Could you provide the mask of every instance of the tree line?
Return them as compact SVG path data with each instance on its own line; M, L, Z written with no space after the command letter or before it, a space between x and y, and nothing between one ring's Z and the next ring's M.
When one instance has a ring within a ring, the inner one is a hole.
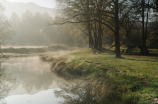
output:
M8 43L15 45L32 45L39 46L43 45L45 46L53 44L60 44L58 43L70 45L73 44L72 38L68 36L70 35L65 33L63 29L65 27L61 26L48 26L48 22L49 23L53 21L53 18L46 12L42 14L41 14L38 12L32 13L31 11L27 10L27 11L23 13L21 17L17 17L19 16L15 13L12 13L11 17L10 17L9 21L11 25L11 27L15 32L13 36L12 35L12 40L9 40Z
M65 44L71 46L74 44L74 40L73 37L71 37L69 33L65 33L64 26L48 26L49 23L55 20L53 19L55 18L50 17L52 16L46 12L42 14L38 12L33 13L29 10L25 11L21 16L18 16L14 11L8 19L5 15L5 8L1 2L0 4L0 42L2 45L17 46L30 46L28 45L37 46L47 46L53 44Z
M154 19L151 14L152 10L157 11L157 0L57 0L59 10L61 10L60 21L62 22L54 23L55 24L60 24L73 23L75 27L76 26L79 26L79 29L85 33L89 39L89 47L100 52L101 52L103 44L105 38L109 32L113 34L114 40L115 49L116 53L116 57L121 57L120 48L120 42L123 38L127 38L131 40L135 37L139 37L138 41L141 42L140 48L141 52L141 54L145 55L149 54L148 47L147 49L146 41L149 36L149 35L153 29L149 28L148 23L152 21L156 22L156 16Z

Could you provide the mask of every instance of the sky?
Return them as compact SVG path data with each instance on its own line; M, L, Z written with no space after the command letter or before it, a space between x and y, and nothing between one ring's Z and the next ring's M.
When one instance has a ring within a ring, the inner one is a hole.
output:
M20 2L25 3L32 2L40 6L51 8L54 8L56 4L56 0L8 0L6 1L15 2Z

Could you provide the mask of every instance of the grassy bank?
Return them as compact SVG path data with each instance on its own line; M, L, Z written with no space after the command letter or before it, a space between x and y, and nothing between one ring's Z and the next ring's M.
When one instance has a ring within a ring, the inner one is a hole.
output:
M48 52L53 51L58 51L65 50L63 51L67 50L71 50L74 48L71 48L63 44L53 44L53 45L42 47L38 47L34 48L28 47L22 48L24 47L13 48L15 47L2 48L2 52L5 53L14 53L25 54L40 53Z
M34 56L35 54L30 55L28 54L23 54L11 53L4 53L2 54L4 55L0 54L0 58L6 58L17 57L21 57Z
M135 55L131 56L127 55L122 55L123 58L115 58L114 54L110 52L106 52L101 54L92 54L89 49L85 49L81 50L75 51L60 52L45 54L41 55L41 60L51 62L52 66L52 71L54 71L57 75L67 79L83 78L90 81L94 87L97 92L97 96L99 96L99 99L97 99L97 103L95 101L95 104L104 104L104 103L111 104L153 104L157 103L158 93L158 69L157 65L158 61L158 57L154 56L141 56Z

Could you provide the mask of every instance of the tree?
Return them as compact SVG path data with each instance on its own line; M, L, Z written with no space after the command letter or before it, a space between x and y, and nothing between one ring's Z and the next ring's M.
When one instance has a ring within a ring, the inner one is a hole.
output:
M10 23L9 22L6 17L5 18L4 11L5 9L1 3L0 4L0 42L1 44L5 44L5 42L9 39L11 39L11 34L15 31L11 30L10 26L11 27Z
M144 55L148 55L149 53L148 49L146 45L147 41L146 43L147 38L148 28L149 14L149 13L151 9L155 9L155 11L157 7L156 6L156 1L158 0L154 1L156 0L141 0L140 5L141 3L141 16L142 22L141 20L142 24L142 41L141 54Z
M53 18L46 12L42 14L38 13L39 12L32 13L32 12L27 10L27 11L23 13L21 18L20 18L15 14L17 13L12 13L11 17L10 18L11 28L16 31L16 35L15 35L10 43L8 40L8 45L34 45L32 46L41 45L50 45L54 43L55 44L64 43L62 44L72 45L73 43L72 38L68 36L70 35L68 34L64 34L65 32L62 26L52 26L48 27L47 24L53 21Z
M119 27L120 29L119 24L119 15L118 17L119 13L118 14L119 10L119 5L118 0L115 0L114 4L115 6L115 13L114 14L115 18L114 16L115 20L115 45L116 53L116 57L121 57L120 50L119 36Z
M96 50L101 51L102 47L102 43L103 31L102 25L100 21L102 21L102 16L100 15L101 11L99 11L99 8L104 8L101 2L97 2L96 0L89 0L83 1L79 0L71 1L66 0L64 1L59 1L61 2L68 5L64 8L63 9L63 17L64 15L63 22L66 23L72 23L76 24L77 23L81 24L80 30L84 33L89 37L89 47ZM99 21L96 21L97 20Z
M87 1L75 0L71 1L67 0L58 0L61 4L65 4L66 5L63 9L64 18L66 18L62 24L65 23L78 23L82 24L87 27L86 30L87 28L89 39L89 44L92 45L100 51L102 43L103 31L105 27L110 29L114 34L115 38L115 45L116 53L116 57L121 57L120 50L120 36L119 34L121 25L122 25L125 19L132 10L132 9L136 7L136 4L138 4L139 0L134 1L132 0L85 0Z
M14 11L11 15L10 20L8 21L10 21L12 25L16 25L20 22L20 18L18 16Z
M142 12L142 43L141 54L146 55L144 54L149 54L149 52L146 46L146 37L145 30L144 17L145 19L144 15L145 9L144 11L145 6L144 8L145 4L145 1L143 0L141 0Z

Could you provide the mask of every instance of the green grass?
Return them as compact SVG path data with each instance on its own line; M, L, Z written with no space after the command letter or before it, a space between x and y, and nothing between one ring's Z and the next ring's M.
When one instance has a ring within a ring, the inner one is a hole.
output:
M71 48L66 45L62 44L54 44L49 46L48 45L48 50L54 51L57 50L69 50Z
M92 54L89 49L85 49L76 51L68 52L67 52L60 54L59 53L57 58L56 54L52 55L48 54L42 57L46 57L49 59L54 58L54 60L58 59L62 60L63 56L64 58L65 66L67 70L71 75L83 77L88 80L93 80L98 82L98 86L100 86L100 89L104 89L100 95L100 102L105 102L108 104L150 104L154 98L158 98L158 66L157 68L158 61L158 57L154 56L149 56L127 55L122 55L123 58L115 58L115 57L114 53L108 52L100 54ZM157 52L158 50L154 49L156 50L152 50L152 51Z

